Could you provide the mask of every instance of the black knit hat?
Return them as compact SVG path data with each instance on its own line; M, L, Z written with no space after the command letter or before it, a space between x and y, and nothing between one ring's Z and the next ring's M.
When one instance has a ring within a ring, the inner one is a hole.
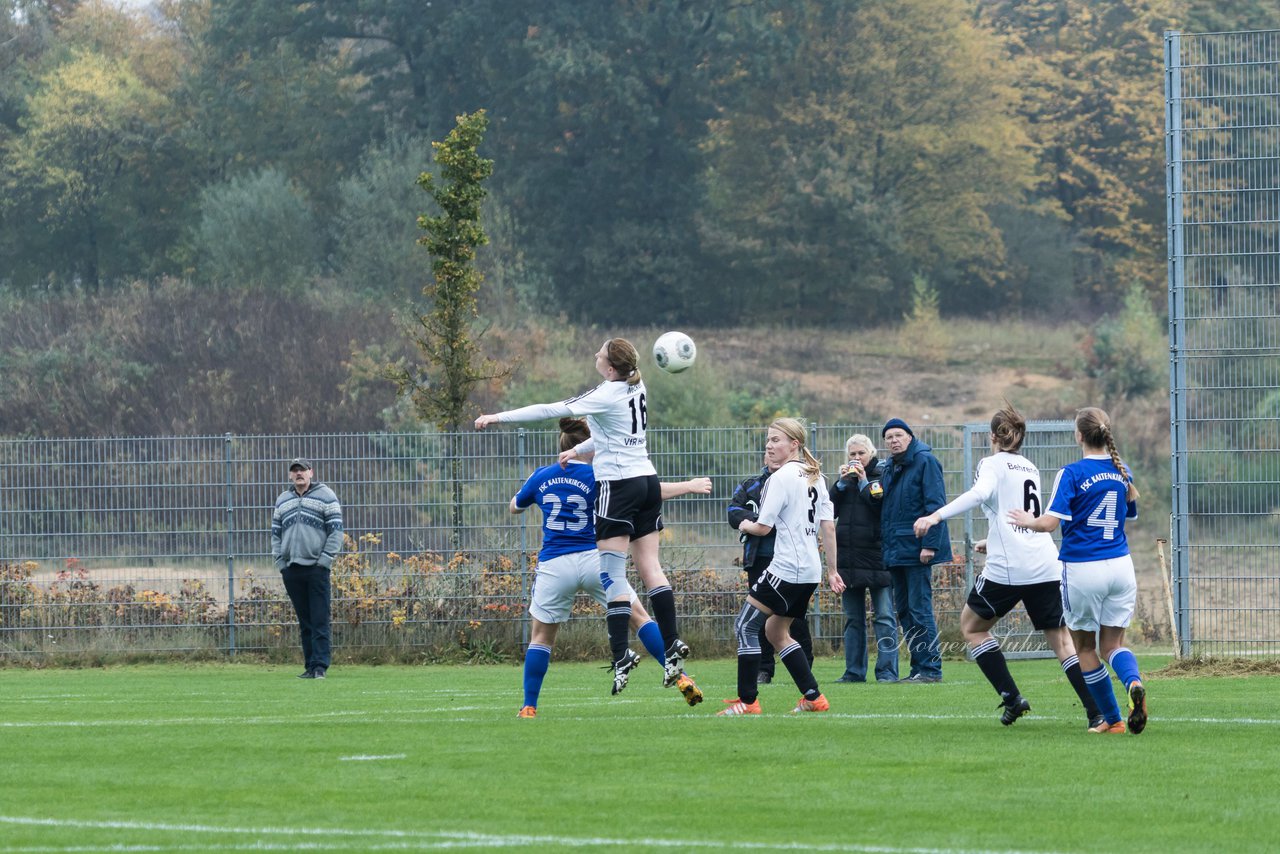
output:
M903 419L894 417L888 420L882 429L882 438L890 429L897 428L901 429L914 438L914 433L909 425Z

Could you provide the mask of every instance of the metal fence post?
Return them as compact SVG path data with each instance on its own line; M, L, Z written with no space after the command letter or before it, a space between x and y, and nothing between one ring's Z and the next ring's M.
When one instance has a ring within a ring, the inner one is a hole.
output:
M236 650L235 591L234 532L234 519L231 452L232 442L232 433L228 432L224 434L224 493L225 497L227 581L228 591L227 619L228 631L228 656L234 657Z

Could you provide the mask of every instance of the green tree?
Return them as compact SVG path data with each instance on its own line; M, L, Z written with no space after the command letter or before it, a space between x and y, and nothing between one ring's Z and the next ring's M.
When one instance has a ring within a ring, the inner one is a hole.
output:
M164 160L155 156L156 141L164 135L165 94L147 86L126 64L94 53L77 53L70 61L58 66L42 78L40 88L29 98L21 136L11 143L11 170L23 204L45 232L38 244L49 272L75 279L90 289L147 271L144 244L152 238L137 232L150 224L169 232L162 222L168 207L155 186L148 183Z
M372 144L366 151L358 167L340 182L338 208L332 220L335 275L349 287L370 294L404 294L408 284L420 285L424 279L420 253L414 242L418 232L416 217L410 212L420 199L415 180L430 160L430 148L426 141L401 131L394 131L382 142Z
M461 459L457 450L458 432L468 411L472 387L503 374L496 366L480 358L472 332L478 315L476 294L483 278L474 265L477 248L488 242L480 221L481 205L487 193L482 184L493 173L493 161L479 157L477 151L488 123L484 110L458 116L457 125L442 142L433 142L440 178L424 171L417 181L442 211L437 216L420 215L418 225L427 233L418 240L432 255L433 281L422 289L432 304L428 312L417 315L414 341L425 363L423 372L393 365L388 371L402 394L409 393L421 418L432 421L449 434L449 454L453 487L455 549L460 545L462 502Z
M1161 85L1163 56L1162 33L1172 22L1172 0L979 0L983 18L1001 35L1022 81L1015 109L1025 117L1038 153L1039 193L1066 215L1075 249L1074 277L1079 291L1106 305L1120 302L1128 282L1139 281L1152 293L1162 290L1164 273L1163 95Z
M972 20L972 9L948 0L885 0L844 4L812 2L774 4L772 13L753 22L771 62L745 61L733 72L744 80L730 109L714 122L707 177L710 204L701 234L721 259L726 292L733 288L746 297L734 302L745 308L784 300L790 318L859 325L902 314L910 305L912 270L936 282L944 306L971 305L1002 285L1006 248L990 214L997 205L1022 206L1034 179L1024 126L1006 113L1015 80L1004 63L1000 43Z
M199 279L224 284L298 290L318 272L321 259L321 247L314 215L307 201L281 171L269 168L204 188L200 194L198 223L194 238L198 263L196 274Z

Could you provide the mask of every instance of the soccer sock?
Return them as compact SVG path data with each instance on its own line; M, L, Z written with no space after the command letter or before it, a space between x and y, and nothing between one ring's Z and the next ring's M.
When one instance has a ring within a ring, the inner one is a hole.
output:
M637 630L637 635L648 653L660 663L665 665L665 652L666 648L660 631L656 622L650 619Z
M1098 716L1101 712L1098 706L1086 684L1077 655L1073 655L1061 663L1061 666L1071 685L1077 694L1085 710L1087 719L1091 721Z
M523 705L536 707L545 675L548 670L552 647L540 644L530 644L526 653L523 678L524 700Z
M798 642L805 653L806 658L811 668L814 660L814 656L812 644L812 639L807 618L795 618L790 627L790 632L794 640Z
M745 652L740 650L737 657L738 685L738 698L744 703L749 704L756 701L758 697L758 679L760 660L760 652Z
M798 642L793 641L780 652L778 657L787 669L797 687L807 700L815 700L820 694L817 682L813 675L804 651Z
M606 604L606 620L611 652L614 664L620 661L626 653L628 646L628 630L631 613L631 606L628 600L617 600Z
M1120 647L1111 654L1108 663L1121 683L1127 691L1129 687L1133 682L1141 680L1138 664L1134 655L1128 648Z
M664 586L654 588L648 592L650 610L660 629L663 639L668 645L678 639L674 594L670 586Z
M1007 666L1007 662L1000 649L999 643L995 637L988 637L972 649L972 656L989 682L1002 697L1011 698L1018 695L1019 691Z
M1118 703L1111 683L1110 676L1105 665L1101 665L1097 670L1082 673L1083 677L1090 692L1093 696L1099 708L1109 724L1117 723L1122 719Z

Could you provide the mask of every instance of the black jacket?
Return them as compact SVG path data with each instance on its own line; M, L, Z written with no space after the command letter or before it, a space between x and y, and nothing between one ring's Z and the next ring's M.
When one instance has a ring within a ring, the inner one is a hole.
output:
M763 486L771 474L769 467L763 467L761 472L743 480L735 490L727 510L727 522L736 531L744 519L757 521ZM772 557L776 531L772 531L763 537L739 534L744 546L743 569L752 569L758 555Z
M859 491L857 478L849 478L841 490L839 480L831 485L829 494L835 510L836 520L837 569L848 587L880 588L891 585L891 577L883 562L881 543L881 518L882 496L879 487L882 470L880 459L873 458L866 471L869 486Z

